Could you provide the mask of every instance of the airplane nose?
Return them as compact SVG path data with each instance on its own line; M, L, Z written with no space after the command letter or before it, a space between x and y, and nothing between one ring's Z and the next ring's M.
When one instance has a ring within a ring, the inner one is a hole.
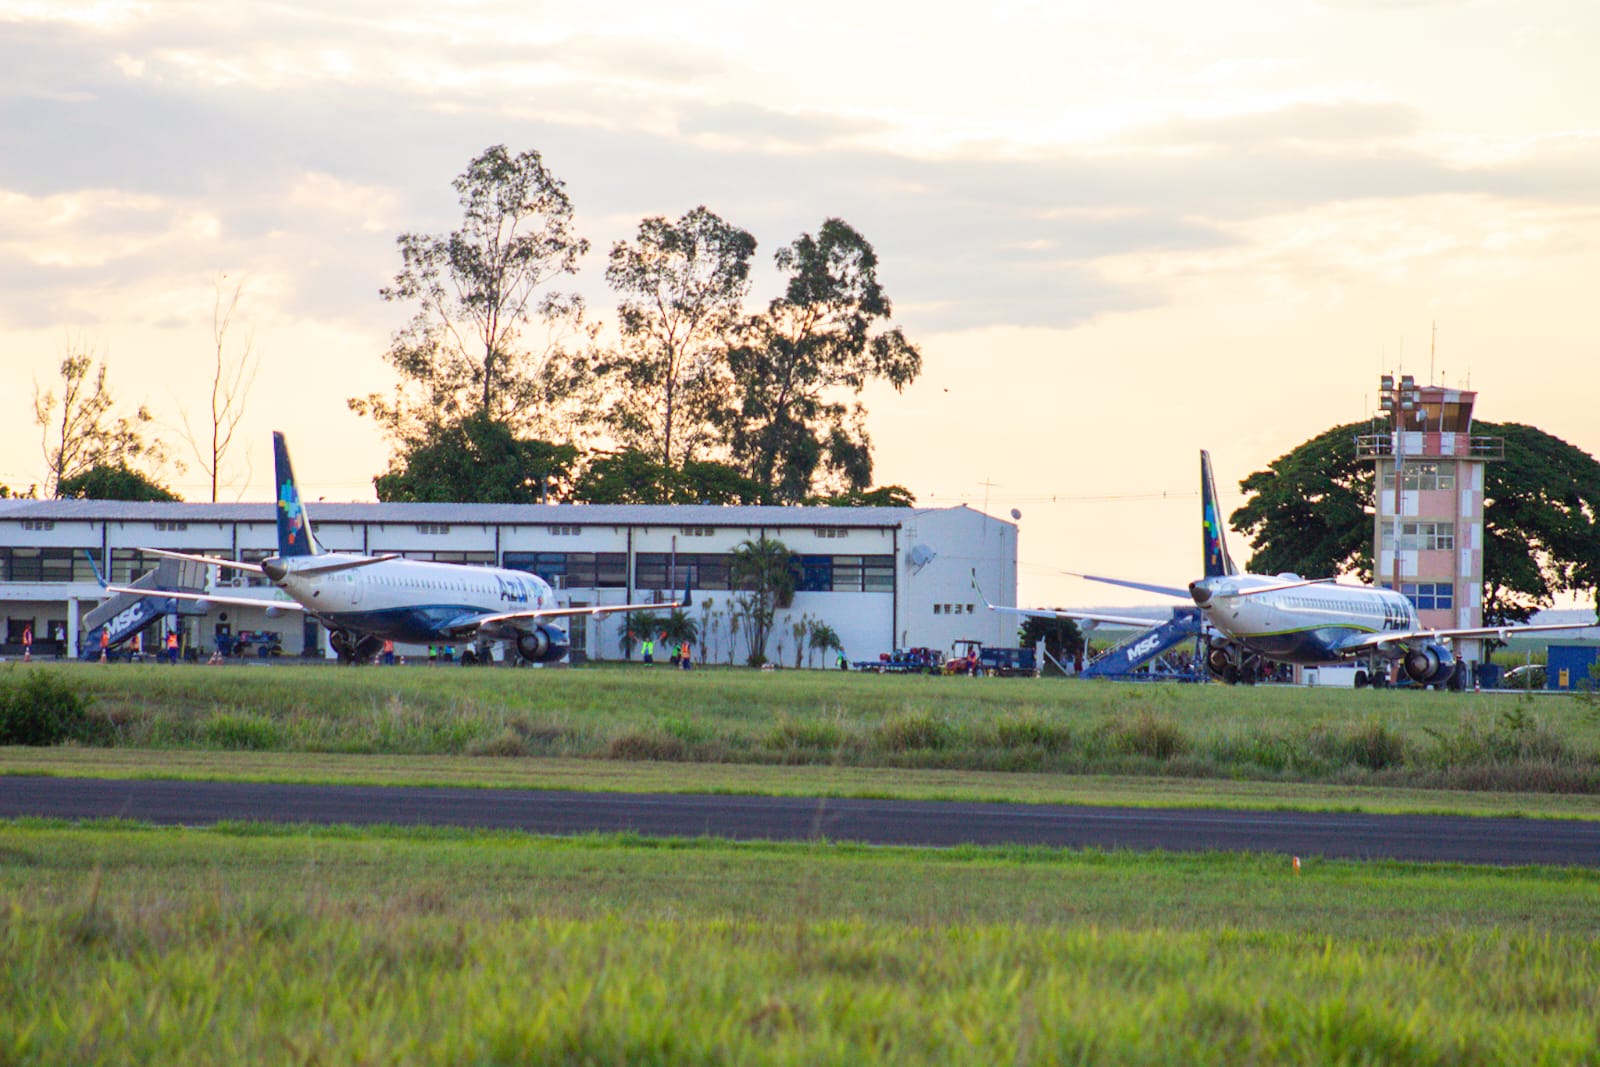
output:
M270 580L274 582L281 582L288 573L287 569L278 558L270 558L261 561L262 573Z
M1203 608L1208 604L1214 592L1206 580L1198 580L1188 584L1189 592L1196 605Z

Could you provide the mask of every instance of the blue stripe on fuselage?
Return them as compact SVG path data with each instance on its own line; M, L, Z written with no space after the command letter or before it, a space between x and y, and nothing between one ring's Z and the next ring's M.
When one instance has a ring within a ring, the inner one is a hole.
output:
M348 611L321 613L321 617L332 627L343 628L399 642L422 644L462 640L461 635L444 632L441 627L465 617L487 614L482 607L473 605L430 604L366 611ZM546 623L540 623L548 629L557 629Z

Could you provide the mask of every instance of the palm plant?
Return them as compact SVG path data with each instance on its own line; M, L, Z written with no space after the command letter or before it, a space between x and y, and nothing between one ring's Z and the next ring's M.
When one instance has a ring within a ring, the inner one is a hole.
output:
M810 629L810 647L814 653L825 655L831 650L843 651L842 642L836 630L825 622L818 620L812 622Z
M792 553L779 541L763 537L755 541L746 540L730 554L730 582L739 592L735 599L740 609L749 649L747 664L758 667L767 661L766 650L776 611L792 604L796 585Z

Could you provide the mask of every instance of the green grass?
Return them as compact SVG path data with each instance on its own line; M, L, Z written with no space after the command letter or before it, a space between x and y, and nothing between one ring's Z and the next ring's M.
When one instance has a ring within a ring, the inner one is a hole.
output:
M270 782L755 795L1173 807L1578 818L1600 819L1600 798L1593 795L1470 791L1215 778L1186 778L878 768L842 766L629 761L534 757L504 758L255 752L249 751L52 748L0 748L0 774Z
M100 743L132 748L530 757L1212 778L1593 795L1600 792L1600 709L1592 699L1519 695L1111 684L1076 681L871 676L821 671L648 670L622 667L558 670L434 668L222 667L73 664L0 668L0 685L28 670L53 670L90 696Z
M1108 854L1029 849L910 850L591 838L563 840L449 830L345 830L236 826L201 832L107 825L78 828L31 822L0 827L0 1063L248 1062L941 1063L1057 1062L1596 1063L1600 1000L1600 873L1311 862L1297 876L1282 858Z

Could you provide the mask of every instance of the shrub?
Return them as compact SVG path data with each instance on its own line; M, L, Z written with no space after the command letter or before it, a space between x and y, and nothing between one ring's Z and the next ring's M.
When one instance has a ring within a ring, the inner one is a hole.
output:
M1189 750L1190 741L1179 726L1168 717L1157 715L1147 710L1142 710L1131 720L1119 716L1108 721L1105 728L1112 750L1122 754L1143 756L1158 760L1168 760Z
M1003 715L993 722L994 737L999 746L1010 749L1027 747L1038 748L1050 753L1059 753L1070 749L1072 738L1070 726L1063 722L1053 721L1033 713Z
M954 733L953 727L946 719L923 712L912 712L890 718L877 727L874 733L874 744L881 750L889 752L905 752L917 750L942 750L952 741Z
M1373 771L1400 766L1405 762L1404 741L1399 735L1377 720L1369 720L1343 739L1339 747L1344 762L1354 764Z
M282 748L284 743L284 732L275 722L262 716L248 713L238 714L223 714L212 716L204 725L201 732L203 742L212 747L225 749L262 751Z
M682 739L660 731L630 730L612 737L607 747L607 757L612 759L635 760L680 761L685 760L687 751Z
M48 746L69 741L93 741L95 732L88 715L89 699L53 672L32 669L24 671L20 683L11 678L0 679L0 745Z
M764 745L767 749L780 752L832 752L840 748L843 740L843 733L837 721L821 720L797 721L781 714L764 738Z

